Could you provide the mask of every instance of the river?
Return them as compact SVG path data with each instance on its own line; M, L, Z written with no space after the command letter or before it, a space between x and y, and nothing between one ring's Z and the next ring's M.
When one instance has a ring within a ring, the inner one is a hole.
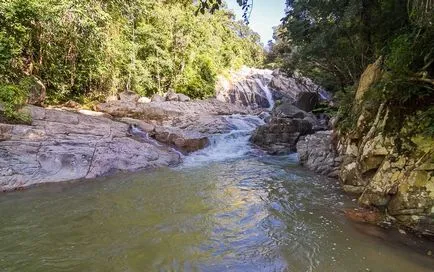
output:
M351 222L343 214L343 209L356 206L354 199L341 191L337 182L312 173L298 166L297 156L269 156L248 145L249 132L262 121L254 117L229 117L234 125L232 133L214 137L210 147L184 158L185 163L175 168L168 168L131 174L120 174L112 177L39 186L22 192L14 192L0 195L0 271L253 271L433 271L434 259L425 253L434 250L433 244L399 232Z

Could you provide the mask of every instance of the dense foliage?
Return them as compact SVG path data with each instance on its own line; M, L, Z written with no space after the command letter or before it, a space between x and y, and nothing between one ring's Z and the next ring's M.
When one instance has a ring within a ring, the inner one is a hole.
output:
M150 95L172 89L194 97L205 97L213 94L217 74L244 64L254 66L262 61L263 50L259 43L260 37L251 31L243 22L236 22L233 15L223 8L213 13L195 14L199 7L191 1L143 0L9 0L0 2L0 80L1 100L8 103L12 100L18 102L27 89L22 89L23 83L31 78L37 79L44 84L47 90L48 103L59 103L70 99L87 100L101 99L106 96L125 90L131 90L141 95Z
M289 73L299 71L341 97L341 118L350 118L354 92L361 74L367 66L381 56L384 75L380 83L372 89L366 99L377 106L384 102L389 111L391 130L399 130L407 117L414 115L426 116L427 122L421 130L427 131L434 130L434 119L430 119L434 102L434 0L410 0L406 1L386 0L289 0L287 14L277 32L278 38L276 42L270 44L271 50L267 59L268 65L281 66Z

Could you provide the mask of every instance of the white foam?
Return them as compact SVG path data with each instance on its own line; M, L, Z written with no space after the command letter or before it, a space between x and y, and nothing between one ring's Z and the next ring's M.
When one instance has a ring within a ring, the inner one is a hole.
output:
M271 91L268 87L267 85L266 87L260 79L256 79L256 81L257 83L265 94L268 102L269 102L269 110L272 110L275 104Z
M255 116L249 116L233 115L225 118L233 127L233 130L228 133L219 135L212 136L210 139L210 145L204 149L193 153L185 157L183 166L196 166L205 164L210 162L223 161L229 160L242 157L248 154L252 149L249 143L250 136L253 130L260 125L264 124L263 120Z

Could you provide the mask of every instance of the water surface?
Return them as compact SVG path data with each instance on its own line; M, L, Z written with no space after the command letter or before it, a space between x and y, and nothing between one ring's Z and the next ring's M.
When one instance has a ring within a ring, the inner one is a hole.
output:
M45 185L25 191L0 195L0 271L228 271L366 271L421 272L434 270L434 259L426 255L429 250L434 251L432 244L418 240L393 230L386 231L367 225L358 225L347 220L343 214L344 208L355 206L352 197L343 194L335 180L330 180L299 168L296 156L269 157L248 145L249 132L260 123L257 118L229 116L235 128L232 132L214 138L210 147L185 158L185 163L178 168L123 175L89 181Z

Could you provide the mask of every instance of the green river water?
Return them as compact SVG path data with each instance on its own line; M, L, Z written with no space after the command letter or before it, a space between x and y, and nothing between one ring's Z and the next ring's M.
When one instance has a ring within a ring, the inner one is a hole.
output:
M22 192L0 194L0 272L117 271L300 271L364 271L417 272L434 271L434 258L426 254L434 250L433 244L408 235L402 235L396 230L383 230L373 226L356 224L345 218L343 210L355 206L355 199L342 192L337 181L324 178L299 167L296 155L276 157L265 155L248 144L251 130L263 123L257 116L226 116L233 129L230 133L214 136L209 147L184 158L181 166L138 173L118 175L114 177L39 186Z
M343 208L355 205L351 197L343 194L335 180L329 180L300 168L293 157L272 157L250 153L237 158L207 163L201 163L144 173L126 174L90 181L39 186L23 192L16 192L0 195L0 271L249 271L360 271L421 272L434 270L434 259L425 253L433 249L431 244L406 235L401 235L395 230L382 230L372 226L352 223L343 216Z

